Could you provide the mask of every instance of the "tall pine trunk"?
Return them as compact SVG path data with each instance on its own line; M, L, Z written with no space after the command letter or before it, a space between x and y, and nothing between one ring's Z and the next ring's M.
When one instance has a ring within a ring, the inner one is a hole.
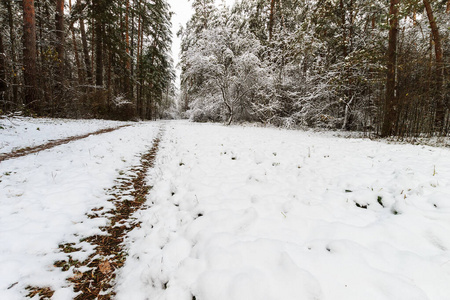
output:
M75 61L77 69L78 80L79 84L83 84L84 82L84 76L79 56L78 49L75 32L73 25L73 22L70 28L72 36L73 49L75 58ZM73 1L69 0L69 10L72 11L72 2Z
M124 19L123 30L125 33L125 51L126 49L125 58L125 73L123 77L123 91L128 99L131 99L131 90L132 92L131 83L130 72L131 68L130 51L130 45L129 22L129 17L130 5L129 0L125 0L125 15Z
M64 68L64 46L65 42L64 21L64 0L56 0L55 24L56 44L55 48L57 53L57 70L55 73L55 80L56 84L55 88L56 104L57 107L62 105L63 97Z
M138 18L137 47L137 56L136 71L138 82L137 86L136 105L137 115L143 118L143 107L141 97L142 99L142 75L141 71L142 39L142 30L141 17L139 14ZM140 11L140 3L138 0L138 8Z
M389 13L390 23L388 47L387 54L387 72L386 89L384 113L384 117L380 135L384 137L394 134L394 124L396 120L398 105L396 89L396 60L397 56L396 52L397 48L398 24L398 6L401 0L390 0L390 9Z
M269 24L268 28L269 32L269 39L271 42L273 35L274 20L275 14L275 0L270 0L270 5L269 20Z
M434 44L435 54L436 69L436 73L435 104L436 108L435 125L435 131L442 132L444 128L445 118L445 108L443 94L444 72L443 58L443 54L441 40L438 27L434 17L432 9L429 0L423 0L429 22L431 29Z
M134 7L131 10L131 24L130 45L130 57L131 61L130 70L130 86L131 84L130 91L130 95L131 99L134 99L134 85L135 87L134 80L134 68L135 70L134 62L133 57L134 59L134 50L135 44L134 40L135 32L135 19L134 12L135 14Z
M88 45L87 40L86 32L85 28L84 19L80 16L79 20L80 26L80 30L82 45L83 54L85 66L85 71L88 83L93 84L93 77L91 69L91 62ZM77 0L77 6L80 7L81 5L81 0Z
M3 33L4 32L0 31L0 101L2 101L5 105L7 104L3 101L6 101L6 95L5 95L7 90L6 75L6 61L5 59L6 55L3 42Z
M39 108L37 90L36 57L36 34L35 15L34 0L23 0L23 72L25 88L24 91L24 103L28 109L38 112Z
M12 74L12 99L14 103L14 104L18 104L18 86L16 64L16 51L15 47L14 28L14 24L12 8L12 0L6 0L8 16L9 33L10 37L11 53Z
M345 17L346 13L343 0L340 0L339 5L340 12L341 18L342 39L343 55L345 57L347 57L348 54L347 49L347 44L346 25L346 21Z
M101 0L93 0L93 8L95 36L95 84L100 87L103 86L103 48L102 33L101 10Z
M58 57L58 75L62 78L64 71L63 73L64 63L64 45L65 41L64 26L64 0L56 0L55 26L56 36L57 39L56 44L56 50Z
M129 58L130 52L130 45L129 26L129 13L130 5L129 0L126 0L125 22L125 26L126 44L126 61L127 61L126 65L128 70L130 70L130 56Z

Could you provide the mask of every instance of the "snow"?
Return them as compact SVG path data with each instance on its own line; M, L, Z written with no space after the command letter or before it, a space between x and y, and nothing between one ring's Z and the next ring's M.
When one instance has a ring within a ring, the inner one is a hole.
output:
M363 139L334 137L332 133L321 133L265 128L190 123L185 121L139 123L112 132L87 138L30 155L0 162L0 299L23 299L28 285L55 289L54 299L71 299L76 295L66 279L74 274L53 267L55 261L67 258L58 248L58 244L74 242L98 232L107 222L106 218L89 219L86 214L93 208L112 208L107 192L122 171L138 163L140 154L151 146L160 126L166 127L154 167L149 171L148 180L151 187L146 208L134 214L142 224L130 232L125 240L128 256L124 267L117 272L116 299L170 299L185 300L258 299L448 299L450 286L450 149L416 145L391 144ZM71 132L92 131L92 121L66 123L58 120ZM87 257L94 249L86 243L81 243L83 251L71 254L76 259ZM15 137L26 143L19 130ZM0 143L9 138L0 135ZM43 134L41 141L52 138Z
M12 118L0 118L0 153L7 153L21 148L37 146L45 143L51 140L66 138L72 136L85 134L96 131L101 129L115 127L130 123L128 122L123 122L100 120L74 120L60 119L40 118L18 117Z
M128 235L129 255L125 267L120 271L117 284L117 299L193 299L287 299L447 299L450 292L450 238L448 234L450 227L450 158L448 149L406 145L392 145L360 139L341 139L329 135L286 130L183 123L169 123L155 167L148 178L153 186L149 196L150 208L137 214L143 224Z
M59 251L58 244L74 242L94 234L101 234L99 227L106 225L106 218L89 219L87 215L93 208L109 209L112 205L106 200L110 198L105 191L114 185L114 180L120 171L139 162L139 153L152 146L152 140L158 130L157 123L142 123L131 127L123 128L113 132L94 136L20 158L2 161L0 167L0 298L11 300L25 298L27 286L51 287L56 291L52 299L72 299L74 295L72 288L64 279L73 276L72 272L64 272L52 265L57 261L67 259L67 255ZM73 122L54 121L48 123L45 132L51 133L51 126L65 128L58 134L89 132L95 127L113 124L106 122L83 121ZM74 259L86 259L93 249L85 243L83 252L78 253ZM58 136L49 134L41 137L40 141ZM29 129L36 125L34 121L27 125ZM16 136L24 142L28 137ZM14 123L27 123L27 121L19 122L14 119Z

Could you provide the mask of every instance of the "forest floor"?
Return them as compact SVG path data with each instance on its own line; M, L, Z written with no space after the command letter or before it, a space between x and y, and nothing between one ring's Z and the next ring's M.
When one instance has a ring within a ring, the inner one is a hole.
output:
M309 132L278 129L191 123L184 121L133 123L85 120L75 121L20 118L0 121L0 154L4 155L25 148L38 147L49 142L87 134L103 129L129 125L110 132L88 136L30 154L0 161L0 299L107 299L212 299L448 299L450 289L450 150L443 147L389 143L357 138L340 138L329 132Z

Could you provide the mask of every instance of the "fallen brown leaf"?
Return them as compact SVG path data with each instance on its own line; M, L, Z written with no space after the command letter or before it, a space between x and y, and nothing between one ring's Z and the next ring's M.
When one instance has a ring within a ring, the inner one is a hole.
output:
M98 267L99 267L100 272L105 275L110 273L111 271L112 273L112 268L110 262L106 260L106 261L101 262Z

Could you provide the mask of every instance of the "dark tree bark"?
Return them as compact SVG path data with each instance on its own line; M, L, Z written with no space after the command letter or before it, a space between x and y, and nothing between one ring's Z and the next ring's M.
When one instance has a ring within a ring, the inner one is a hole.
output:
M91 58L90 65L91 67L92 81L93 85L95 82L95 48L96 50L95 43L96 34L95 31L95 22L94 18L91 18L90 22L91 28L91 42L90 53Z
M56 107L62 105L63 99L63 93L64 71L64 50L65 46L64 17L64 0L56 0L55 23L55 28L56 42L55 49L57 53L57 69L55 73L55 87L54 94L56 98Z
M93 84L93 77L91 69L91 61L87 40L86 32L85 28L84 19L80 16L79 20L80 26L80 32L81 36L83 53L85 66L85 71L87 79L87 81L91 84ZM77 0L77 6L81 7L81 0Z
M381 131L381 136L385 137L394 134L394 124L396 120L396 113L398 108L396 88L396 60L397 56L396 52L397 48L398 24L398 6L401 0L390 0L390 9L389 13L390 21L389 37L387 55L387 69L386 92L385 99L384 118Z
M34 0L23 0L23 71L25 88L24 91L24 104L30 109L36 112L39 110L37 92L36 55L36 34L35 17Z
M141 65L142 43L142 30L141 17L139 14L138 18L138 22L137 43L137 55L136 72L138 80L137 88L136 93L137 93L136 98L136 111L138 116L142 117L143 106L141 101L142 95L142 86L143 84L141 76ZM138 0L138 9L140 9L140 3Z
M96 77L95 84L98 86L103 86L103 40L102 38L103 34L101 18L101 0L93 0L93 8L95 32L95 79Z
M17 80L16 59L16 51L15 47L14 30L14 24L12 8L12 0L6 0L8 14L9 36L10 34L11 56L11 61L13 74L12 75L12 90L13 102L18 105L18 84Z
M132 62L131 61L130 76L131 86L130 93L131 99L134 99L134 80L133 80L135 72L135 68L133 60L134 56L135 42L134 43L135 31L135 11L134 6L131 10L131 25L130 44L130 54Z
M274 21L275 9L275 1L277 0L270 0L270 5L269 22L269 40L272 40L273 34Z
M130 5L129 0L126 0L125 22L125 26L126 44L126 52L127 56L126 60L127 60L126 66L129 71L130 69L130 57L129 59L130 51L130 46L129 27L129 13Z
M128 99L131 99L132 90L130 74L131 69L130 50L130 44L129 21L129 17L130 5L129 0L125 0L125 11L124 22L122 31L126 32L125 33L125 47L126 52L125 59L125 70L126 74L123 78L123 90L126 95Z
M63 74L64 58L64 43L65 39L64 28L64 0L56 0L55 26L56 36L57 39L56 44L56 51L58 55L59 70L59 74L58 74L62 79Z
M6 55L3 43L3 34L0 30L0 101L5 101L6 99L5 94L7 90L6 73L6 61L5 59Z
M347 41L346 28L346 24L345 13L346 13L344 5L343 0L340 0L339 5L341 17L342 38L343 46L343 56L346 57L347 57L348 54L347 49Z
M436 70L436 109L435 126L437 131L442 131L445 123L445 109L443 95L442 91L443 87L444 78L443 57L443 53L440 34L437 24L435 20L431 6L429 0L423 0L424 5L426 10L428 19L430 24L434 45L435 52Z
M73 51L74 51L76 67L77 67L78 81L81 84L85 83L84 82L84 76L79 56L78 49L75 32L73 25L73 21L72 24L70 27L70 28L72 35ZM69 0L69 10L72 11L72 2L73 1Z

